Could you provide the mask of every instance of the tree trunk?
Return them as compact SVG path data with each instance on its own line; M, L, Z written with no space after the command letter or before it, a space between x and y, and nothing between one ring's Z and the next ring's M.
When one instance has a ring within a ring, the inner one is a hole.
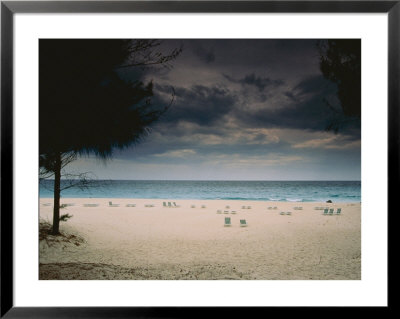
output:
M52 233L53 235L57 235L59 234L60 212L60 191L61 169L61 155L59 152L56 156L55 161L54 172L55 176L54 185L54 199L53 220L53 226Z

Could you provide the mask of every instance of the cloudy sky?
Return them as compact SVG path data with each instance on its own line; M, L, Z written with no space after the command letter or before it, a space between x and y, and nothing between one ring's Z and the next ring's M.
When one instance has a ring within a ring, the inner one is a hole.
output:
M173 69L148 69L142 74L144 81L153 80L155 96L152 103L168 104L174 87L175 99L169 110L152 128L151 134L135 147L122 151L116 151L112 160L105 163L94 158L83 157L69 166L71 170L92 172L100 179L245 180L361 180L361 134L359 121L350 121L342 116L334 84L324 79L319 68L316 40L215 40L164 40L163 45L166 51L182 45L183 51L173 63ZM324 130L331 121L339 121L344 123L337 134ZM329 107L327 101L334 107Z

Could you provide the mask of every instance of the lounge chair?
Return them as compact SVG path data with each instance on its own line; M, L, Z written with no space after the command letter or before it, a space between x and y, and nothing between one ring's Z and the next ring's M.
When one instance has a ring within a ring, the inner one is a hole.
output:
M291 215L293 213L289 212L286 212L286 215Z
M329 210L329 215L333 215L334 209L332 208L330 209Z
M113 204L110 200L109 202L109 207L119 207L119 204Z
M127 204L126 207L136 207L136 204Z
M221 214L223 212L221 210L217 210L217 214Z
M163 202L163 207L167 207L166 202Z
M172 207L171 202L168 202L168 207L171 208Z
M224 210L224 214L228 214L229 212L230 211Z
M176 208L181 207L175 203L177 202L173 202L174 207Z
M247 206L247 209L251 209L251 206Z
M204 205L202 205L201 208L206 208L206 206Z
M243 206L240 208L245 209L246 209L246 206Z
M338 208L336 214L339 215L341 214L341 208Z
M195 208L196 206L195 205L191 205L191 208Z
M240 222L240 227L244 227L248 226L247 223L245 219L241 219Z
M328 208L325 208L323 214L326 215L328 214Z
M229 209L230 209L230 206L227 206L224 208Z
M285 212L280 212L280 215L285 215Z
M236 211L231 211L231 214L236 214Z
M231 226L231 218L229 217L225 217L225 222L224 226Z
M84 207L97 207L100 205L98 204L83 204Z

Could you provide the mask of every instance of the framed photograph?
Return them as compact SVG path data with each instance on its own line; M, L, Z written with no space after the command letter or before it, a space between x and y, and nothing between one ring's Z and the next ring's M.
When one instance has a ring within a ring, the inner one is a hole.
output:
M267 312L284 307L389 307L388 228L394 190L399 186L399 33L400 3L394 1L1 1L1 317L73 317L85 318L186 317L192 312L224 314L238 310Z

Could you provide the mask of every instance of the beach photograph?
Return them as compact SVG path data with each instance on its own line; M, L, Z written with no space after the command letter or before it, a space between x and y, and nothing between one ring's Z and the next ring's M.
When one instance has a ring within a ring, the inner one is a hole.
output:
M39 39L39 167L38 230L39 280L361 280L361 39Z

